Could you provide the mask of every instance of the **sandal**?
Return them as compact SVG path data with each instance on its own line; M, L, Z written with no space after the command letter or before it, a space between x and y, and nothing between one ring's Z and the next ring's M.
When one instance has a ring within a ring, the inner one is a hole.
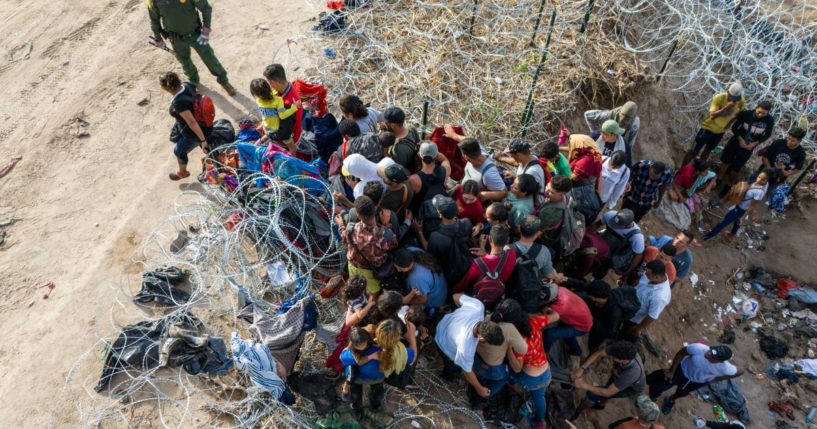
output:
M170 173L169 176L170 180L175 181L182 180L180 179L186 178L190 176L190 173L188 172L187 171L186 175L181 175L177 172L173 172L175 173Z

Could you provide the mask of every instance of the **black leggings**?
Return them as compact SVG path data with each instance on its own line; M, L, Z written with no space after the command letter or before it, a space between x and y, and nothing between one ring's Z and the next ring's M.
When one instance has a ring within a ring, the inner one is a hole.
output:
M684 397L705 385L704 383L698 383L690 381L683 373L680 364L669 381L664 376L664 370L660 369L650 373L647 377L647 382L649 386L649 397L655 401L660 395L674 386L678 387L673 395L676 399Z

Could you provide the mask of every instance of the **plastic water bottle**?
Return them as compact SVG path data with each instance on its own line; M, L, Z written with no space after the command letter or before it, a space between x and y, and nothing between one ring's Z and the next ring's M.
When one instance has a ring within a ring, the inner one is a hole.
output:
M722 406L718 405L714 405L713 408L713 412L716 421L725 423L729 421L726 415L725 411Z
M806 416L806 421L807 423L811 423L814 421L815 417L817 414L817 407L811 407L808 412Z

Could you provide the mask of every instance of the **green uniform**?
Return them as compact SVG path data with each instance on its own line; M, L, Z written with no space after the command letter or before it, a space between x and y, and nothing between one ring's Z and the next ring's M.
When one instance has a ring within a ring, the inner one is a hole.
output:
M177 58L189 80L194 83L199 84L198 71L191 58L191 48L196 51L210 72L217 77L217 82L223 85L228 83L227 73L219 61L210 45L202 45L197 42L202 27L210 28L212 9L207 0L147 0L148 11L152 30L158 41L166 37L170 42Z

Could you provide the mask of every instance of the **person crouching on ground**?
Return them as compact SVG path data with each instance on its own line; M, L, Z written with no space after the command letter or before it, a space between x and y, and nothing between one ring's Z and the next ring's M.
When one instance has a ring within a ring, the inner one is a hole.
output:
M741 220L746 212L750 212L749 216L750 220L754 215L755 205L764 199L768 188L768 183L769 177L773 174L772 170L768 169L759 173L755 181L749 188L742 197L740 202L727 212L723 219L714 227L704 235L703 240L708 241L716 236L731 223L732 227L731 232L728 232L728 238L730 239L736 236L741 224Z
M168 113L177 121L171 133L171 141L176 142L173 152L178 161L178 171L169 175L171 180L176 181L190 176L187 166L189 161L188 154L197 147L206 150L208 137L213 127L205 127L196 120L194 114L194 102L196 95L196 85L192 83L182 83L178 75L173 72L167 72L159 79L160 87L168 93L173 95Z
M617 341L606 347L595 352L572 374L571 378L576 388L587 391L585 400L579 405L573 419L578 418L581 413L589 409L603 409L608 400L618 398L628 398L641 394L646 385L646 378L643 364L638 354L638 349L636 345L627 341ZM593 368L594 364L601 359L608 356L614 361L611 373L605 385L599 386L589 384L582 379L586 373ZM595 429L602 427L598 420L595 412L588 411L588 419Z

